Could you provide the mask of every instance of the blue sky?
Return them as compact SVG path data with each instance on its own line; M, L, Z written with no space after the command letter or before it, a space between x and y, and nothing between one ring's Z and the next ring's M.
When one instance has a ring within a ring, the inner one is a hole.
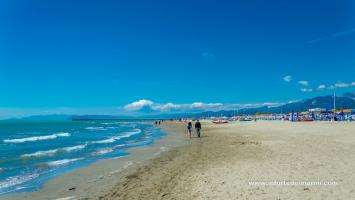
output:
M128 114L138 112L142 103L158 111L171 111L171 108L187 110L198 107L205 109L214 109L220 105L226 106L251 104L280 103L322 95L331 94L334 87L338 93L354 91L355 71L355 2L350 0L328 1L259 1L255 0L221 1L145 1L53 0L49 1L29 0L1 0L0 8L0 117L48 113L61 113ZM135 108L126 105L138 101Z

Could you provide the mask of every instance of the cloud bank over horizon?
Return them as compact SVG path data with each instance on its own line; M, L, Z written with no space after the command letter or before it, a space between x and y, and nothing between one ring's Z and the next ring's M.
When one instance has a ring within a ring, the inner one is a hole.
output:
M33 116L62 115L104 115L127 116L138 116L151 115L185 113L195 113L209 111L232 110L236 110L246 108L254 108L266 106L274 107L279 106L286 103L265 103L243 104L223 103L214 103L194 102L189 104L165 103L160 103L154 102L150 100L145 99L141 99L123 106L117 107L86 108L45 108L41 109L33 108L0 108L0 120L7 119L20 118Z
M214 103L194 102L189 104L179 104L168 102L170 103L157 103L146 99L142 99L131 103L124 106L123 109L128 112L163 113L170 113L193 112L214 111L239 109L248 108L254 108L266 106L274 107L279 106L285 103L270 102L266 103L242 104Z

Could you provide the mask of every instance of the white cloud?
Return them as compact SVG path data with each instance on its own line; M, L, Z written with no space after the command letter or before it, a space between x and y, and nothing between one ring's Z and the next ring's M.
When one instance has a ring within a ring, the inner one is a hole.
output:
M152 101L143 99L138 101L137 101L129 104L125 106L124 107L125 110L130 111L135 111L140 110L145 107L149 107L153 105L154 103Z
M289 103L287 104L296 103L294 102L299 102L301 100L292 100L287 102Z
M313 90L314 89L302 88L301 91L302 92L306 93L307 92L312 92Z
M339 82L335 84L330 86L330 87L327 88L329 89L344 88L355 86L355 82L349 83Z
M350 84L339 82L340 83L336 83L335 86L335 87L339 88L343 88L351 86L351 84Z
M224 104L218 103L207 103L199 102L195 102L191 104L191 108L195 108L210 107L216 107L221 106Z
M292 80L292 76L288 75L284 77L283 76L283 80L286 82L291 82Z
M318 90L321 90L326 89L326 85L319 85L318 88Z
M338 88L345 88L355 86L355 82L348 83L340 82L337 83L329 86L327 87L326 85L322 84L320 85L316 88L311 89L307 87L310 85L308 81L304 80L300 80L299 82L298 80L298 84L302 85L303 88L300 90L303 92L311 92L317 90L323 90L327 89L332 90ZM292 80L292 76L288 75L282 78L286 82L291 82Z
M309 85L309 82L304 80L299 81L297 82L302 85L307 86Z
M180 107L179 105L171 103L167 103L167 104L158 105L154 105L152 108L153 110L166 111L177 109L181 108Z
M210 103L196 102L189 104L180 104L168 103L164 104L156 103L150 100L146 100L144 99L129 104L123 107L127 111L139 111L145 108L147 108L153 111L167 112L172 111L195 111L212 110L217 109L217 108L222 106L224 104L218 103Z
M124 107L125 110L130 112L145 111L142 109L147 108L151 110L151 111L160 112L193 112L210 111L229 110L247 108L253 108L265 106L273 107L281 105L283 105L283 103L266 103L244 104L230 104L214 103L194 102L190 104L183 104L167 103L163 104L152 102L154 101L146 100L141 100L134 102L125 106Z
M191 104L191 107L197 107L195 108L202 107L204 106L204 103L200 102L195 102Z
M160 104L155 104L152 106L152 110L161 111L161 112L176 111L192 111L211 110L215 110L223 106L223 104L219 103L209 103L197 102L193 102L195 103L187 104L176 104L172 103Z
M326 85L322 84L320 85L316 88L312 89L302 88L301 91L304 92L311 92L315 90L324 90L326 89L333 90L337 88L345 88L355 86L355 82L347 83L342 82L338 82L338 83L331 85L327 87ZM299 81L298 83L302 85L307 86L309 85L308 81Z

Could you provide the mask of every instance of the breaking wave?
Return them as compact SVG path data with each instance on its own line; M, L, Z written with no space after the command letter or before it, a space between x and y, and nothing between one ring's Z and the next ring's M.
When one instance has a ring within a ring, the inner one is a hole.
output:
M54 161L49 162L46 164L50 167L55 167L64 165L75 162L76 161L84 159L85 158L78 158L74 159L66 159Z
M39 136L29 137L25 138L13 139L6 139L2 141L5 143L16 143L33 142L43 140L48 140L55 139L59 137L67 137L71 136L71 134L66 132L64 133L59 133L51 135Z
M40 175L36 173L34 174L19 175L15 176L9 177L4 180L1 180L0 183L0 192L2 188L3 189L17 185L21 184L38 177Z
M80 145L69 147L60 148L51 150L43 151L38 151L34 153L26 154L21 155L21 157L38 157L47 156L51 156L57 153L64 151L64 152L68 152L75 151L83 149L87 146L85 143L84 145Z
M91 155L96 156L97 155L101 155L113 152L114 150L111 148L107 148L103 149L100 149L92 153Z
M92 142L92 144L101 144L112 143L117 141L123 138L127 138L140 133L142 132L141 129L134 129L133 131L125 132L124 134L117 136L112 137L107 139L95 141Z

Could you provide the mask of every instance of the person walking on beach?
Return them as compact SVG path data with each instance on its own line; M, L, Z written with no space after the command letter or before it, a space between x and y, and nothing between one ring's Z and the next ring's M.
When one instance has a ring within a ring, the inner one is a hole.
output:
M192 129L192 123L190 122L188 122L187 129L189 138L191 139Z
M195 127L196 133L198 138L200 138L200 133L201 129L202 129L201 124L198 119L196 123L195 122Z

